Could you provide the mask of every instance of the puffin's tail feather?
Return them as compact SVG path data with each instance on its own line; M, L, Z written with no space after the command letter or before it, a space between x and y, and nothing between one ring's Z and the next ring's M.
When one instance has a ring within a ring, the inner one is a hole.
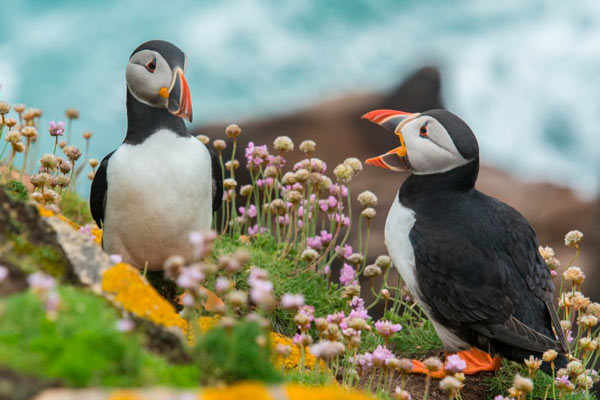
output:
M553 349L560 353L563 353L562 346L560 342L545 335L531 328L514 317L510 317L504 324L497 324L482 326L477 329L483 335L510 346L533 352L538 352L542 353L549 349Z

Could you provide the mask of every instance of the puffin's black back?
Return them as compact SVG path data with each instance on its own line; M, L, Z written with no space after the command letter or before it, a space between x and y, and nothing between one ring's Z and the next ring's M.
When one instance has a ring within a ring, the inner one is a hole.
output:
M433 318L472 345L488 351L501 353L505 357L520 362L530 354L538 355L551 348L563 353L564 338L552 301L554 288L548 268L539 254L536 234L522 215L509 206L474 189L479 163L477 158L468 164L445 173L428 175L411 175L402 186L397 201L414 211L416 220L409 236L415 253L416 276L422 299L428 306ZM559 334L559 340L554 340L553 326ZM563 356L558 362L565 361Z

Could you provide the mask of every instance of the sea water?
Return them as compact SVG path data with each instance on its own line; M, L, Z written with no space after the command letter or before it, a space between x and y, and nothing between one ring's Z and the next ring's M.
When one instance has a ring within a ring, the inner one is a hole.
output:
M77 107L82 115L73 125L79 146L83 130L93 131L92 155L99 158L121 144L126 129L124 72L129 53L143 41L159 38L174 42L187 53L189 66L186 75L192 94L195 124L218 121L226 123L289 111L343 93L387 90L398 84L410 72L426 64L439 66L442 76L442 97L447 107L465 119L478 135L483 160L526 179L541 179L567 185L591 196L599 191L600 167L600 1L505 0L501 1L431 0L412 1L292 0L288 1L234 0L206 1L188 0L150 1L0 0L0 99L44 109L43 123L64 118L64 108ZM42 147L50 148L51 139L42 129ZM87 181L80 179L80 191L87 191Z

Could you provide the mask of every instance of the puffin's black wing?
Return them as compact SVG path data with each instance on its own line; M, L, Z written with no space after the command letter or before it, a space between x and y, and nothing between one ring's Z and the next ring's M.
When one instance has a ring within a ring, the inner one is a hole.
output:
M222 203L223 193L223 170L219 161L218 157L214 151L208 148L211 157L212 171L213 200L213 212L216 212L220 207Z
M451 199L434 199L440 204L427 206L429 213L417 213L417 220L409 235L415 255L417 281L421 291L419 295L429 308L432 315L437 321L450 328L470 343L489 350L509 347L538 352L542 352L551 348L564 353L567 348L557 314L552 304L553 285L549 271L538 251L538 244L535 233L524 217L511 207L473 190L458 202Z
M107 180L107 168L109 160L114 152L113 150L103 158L95 175L91 185L90 200L90 208L92 216L99 228L103 228L104 213L106 200L106 194L108 185Z

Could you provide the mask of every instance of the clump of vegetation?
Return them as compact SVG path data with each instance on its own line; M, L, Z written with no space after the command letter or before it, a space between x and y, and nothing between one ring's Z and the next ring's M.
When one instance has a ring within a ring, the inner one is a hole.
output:
M201 373L195 364L173 365L144 349L144 336L140 331L122 332L119 325L120 317L116 309L105 300L83 289L64 286L56 287L53 279L40 274L29 279L32 289L6 298L3 302L4 311L0 320L0 362L14 370L50 379L56 379L66 385L78 387L97 386L138 386L159 384L191 387L197 385Z
M269 337L256 321L236 324L230 327L221 325L200 336L194 351L205 384L230 383L247 380L254 380L269 383L281 382L283 378L280 370L276 368L271 359Z

